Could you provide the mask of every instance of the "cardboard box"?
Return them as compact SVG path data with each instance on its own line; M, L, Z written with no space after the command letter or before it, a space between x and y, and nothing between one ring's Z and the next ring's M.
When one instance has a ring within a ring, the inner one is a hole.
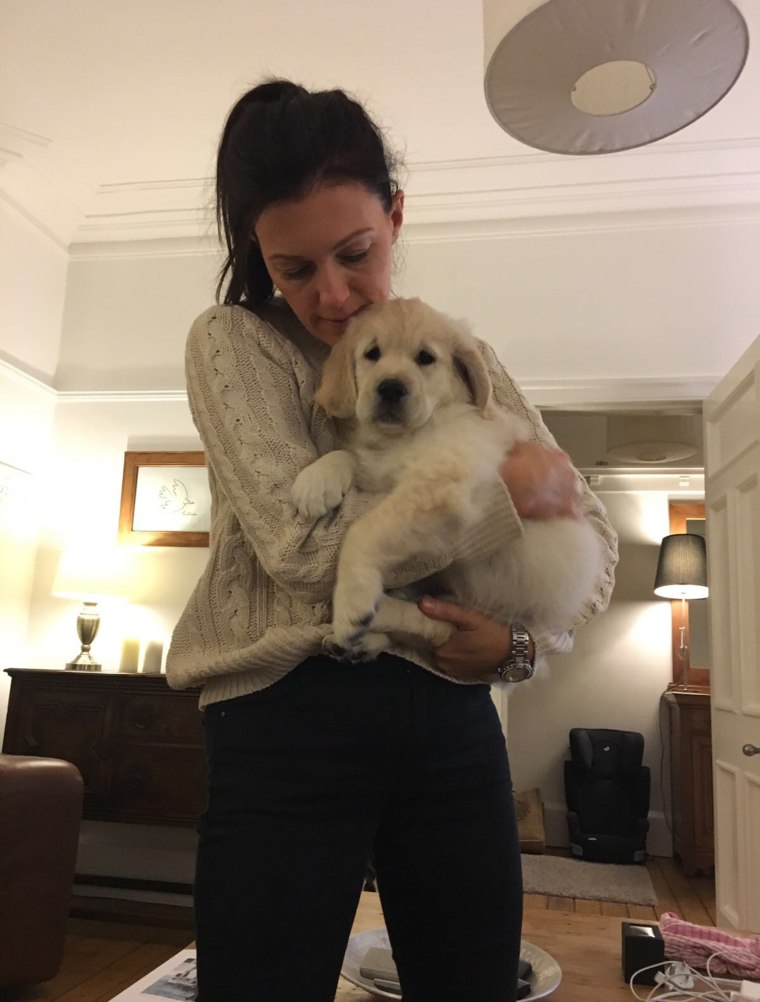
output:
M513 791L513 795L517 819L520 849L522 853L537 854L545 853L545 838L543 810L539 789L532 789L523 792Z

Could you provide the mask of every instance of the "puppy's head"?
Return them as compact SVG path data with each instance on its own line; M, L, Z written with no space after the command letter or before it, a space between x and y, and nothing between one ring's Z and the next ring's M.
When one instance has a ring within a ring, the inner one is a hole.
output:
M437 408L456 402L470 402L484 412L490 405L491 385L488 373L474 340L464 327L439 313L418 299L397 299L368 307L350 322L344 335L332 349L324 368L322 381L315 398L317 403L331 415L340 418L356 417L360 423L373 425L390 433L416 429L424 425Z

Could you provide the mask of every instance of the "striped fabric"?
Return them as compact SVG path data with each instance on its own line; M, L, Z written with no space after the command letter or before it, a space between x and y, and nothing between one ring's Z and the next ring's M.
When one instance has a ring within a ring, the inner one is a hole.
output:
M741 937L717 928L700 926L683 920L674 912L665 912L660 916L659 925L663 939L665 956L670 959L679 960L697 969L705 969L708 959L716 955L710 962L710 974L730 974L745 979L760 978L760 936Z

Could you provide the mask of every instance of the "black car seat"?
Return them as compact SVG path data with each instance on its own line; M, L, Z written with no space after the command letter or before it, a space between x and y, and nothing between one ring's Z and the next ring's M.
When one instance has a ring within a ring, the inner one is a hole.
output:
M649 826L650 769L642 764L644 740L640 733L615 730L574 728L569 731L571 760L564 762L564 772L571 854L591 862L642 863L646 860L646 838Z

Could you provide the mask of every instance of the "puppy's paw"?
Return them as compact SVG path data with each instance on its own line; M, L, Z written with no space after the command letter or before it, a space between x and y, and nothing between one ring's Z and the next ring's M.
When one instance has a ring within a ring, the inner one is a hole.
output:
M383 596L382 583L379 574L364 566L353 572L339 574L333 601L333 633L336 644L348 651L356 651L363 647L364 640L371 631Z
M291 497L300 514L309 519L316 520L339 506L352 484L355 463L353 457L345 450L337 450L321 457L298 474L291 490Z
M390 638L384 634L371 632L364 635L358 645L351 647L346 647L338 643L333 635L326 637L323 642L323 648L329 655L339 660L357 663L374 659L390 645Z

